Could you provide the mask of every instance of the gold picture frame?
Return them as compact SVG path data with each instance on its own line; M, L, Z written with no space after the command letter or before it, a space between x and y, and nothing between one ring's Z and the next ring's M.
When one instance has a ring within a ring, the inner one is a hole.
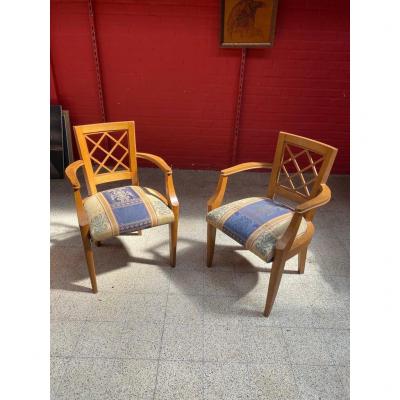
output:
M278 5L278 0L221 0L221 29L220 46L227 48L255 48L272 47L274 42L276 18Z

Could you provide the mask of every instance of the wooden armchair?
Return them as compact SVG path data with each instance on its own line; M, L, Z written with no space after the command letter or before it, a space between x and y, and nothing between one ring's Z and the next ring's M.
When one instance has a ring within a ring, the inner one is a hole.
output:
M122 234L136 231L140 234L143 229L165 224L170 224L170 263L174 268L176 261L177 234L179 215L179 204L175 192L172 175L172 170L161 157L150 154L137 152L135 141L135 126L133 121L74 126L75 136L81 159L70 164L66 169L66 175L74 190L74 196L80 230L93 292L97 292L96 277L91 240L100 245L102 240ZM137 163L138 158L144 159L154 164L164 173L166 197L155 190L139 186ZM128 179L132 185L101 191L97 190L97 185ZM80 190L80 183L77 176L77 172L82 166L89 196L83 200Z
M330 201L331 193L326 183L338 150L323 143L288 133L280 132L273 163L251 162L241 164L222 170L220 176L215 194L208 200L207 264L211 268L214 251L216 230L218 228L267 262L273 261L264 314L269 316L277 294L286 260L298 254L298 273L304 273L307 250L314 233L314 226L312 222L316 209ZM221 206L229 176L239 172L259 168L272 169L266 197L247 198Z

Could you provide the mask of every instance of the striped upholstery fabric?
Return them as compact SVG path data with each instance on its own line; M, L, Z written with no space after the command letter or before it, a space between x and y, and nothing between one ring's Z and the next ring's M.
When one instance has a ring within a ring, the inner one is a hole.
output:
M283 234L289 225L294 211L284 206L276 204L273 200L267 198L257 197L252 197L233 202L222 206L209 212L206 219L208 223L221 230L228 235L267 262L272 261L276 242ZM304 217L299 228L298 235L302 234L306 231L307 225Z
M173 212L158 198L150 193L146 188L135 186L126 186L118 188L103 191L90 196L84 200L84 207L88 216L91 236L95 240L103 240L120 234L132 232L143 229L173 222L174 218Z

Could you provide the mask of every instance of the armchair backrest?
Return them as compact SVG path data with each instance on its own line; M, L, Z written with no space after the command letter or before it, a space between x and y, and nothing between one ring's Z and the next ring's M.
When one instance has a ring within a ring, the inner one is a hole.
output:
M131 180L133 185L138 185L136 152L135 131L134 121L126 121L124 122L114 122L75 126L74 129L78 150L81 158L84 164L85 177L89 194L95 194L97 191L97 185L121 180Z
M326 183L328 178L337 153L337 149L333 147L317 141L288 133L280 132L274 158L270 181L268 189L268 197L281 196L296 202L303 202L314 197L319 193L320 185Z

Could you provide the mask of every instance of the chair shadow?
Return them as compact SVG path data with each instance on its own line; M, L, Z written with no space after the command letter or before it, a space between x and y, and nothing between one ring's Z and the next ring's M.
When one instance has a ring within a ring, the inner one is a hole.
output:
M71 231L53 235L51 241L50 254L51 264L50 285L51 289L59 289L67 291L90 292L92 287L76 283L80 281L87 282L89 277L82 243L80 233L75 226L63 224L56 224L65 228L71 228ZM171 268L169 264L169 259L155 251L152 258L148 258L133 256L129 254L128 246L118 237L115 237L103 242L98 246L92 243L96 273L98 277L104 274L124 268L131 267L131 263L146 265L153 265L162 268ZM138 236L137 233L123 236ZM70 262L66 261L70 258Z
M147 257L129 255L129 246L117 236L101 243L100 247L93 245L93 249L97 277L124 268L134 268L139 265L151 267L155 266L164 273L170 275L171 283L178 288L177 292L185 293L187 282L179 273L187 265L190 271L235 271L237 267L244 269L246 273L246 289L250 292L258 284L260 277L259 273L270 273L272 269L267 267L263 268L253 265L242 253L247 252L241 245L232 245L216 244L213 266L209 269L206 265L206 243L198 240L182 237L178 241L176 273L171 274L172 269L169 264L168 248L169 239L158 242L156 247L149 247L146 251L151 256ZM57 224L57 226L64 229L63 233L52 235L51 244L51 288L77 292L91 292L84 252L79 232L75 225ZM220 274L207 274L208 283L217 291L225 292L231 290L231 281L221 281ZM259 316L261 311L247 309L240 311L248 316ZM201 307L202 296L190 296L191 301L198 302L197 306ZM221 313L216 303L215 310L211 304L211 311L216 314ZM236 295L238 299L247 295L243 291ZM151 229L142 233L151 235ZM298 273L295 271L285 271L285 273ZM66 233L65 228L71 228ZM101 293L101 284L98 289Z

